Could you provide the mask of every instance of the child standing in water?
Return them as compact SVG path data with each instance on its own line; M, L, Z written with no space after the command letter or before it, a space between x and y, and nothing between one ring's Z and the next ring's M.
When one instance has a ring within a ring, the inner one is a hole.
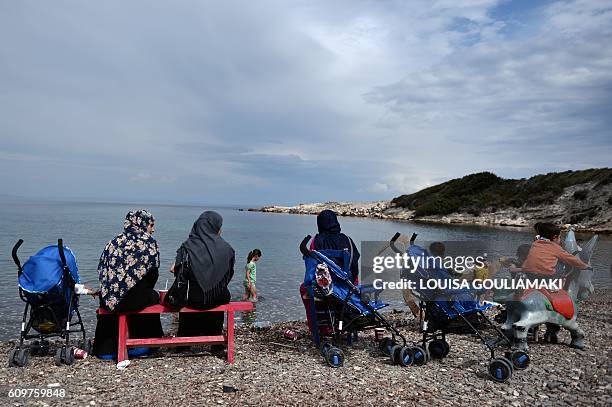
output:
M256 281L256 262L262 257L262 252L258 249L254 249L248 254L247 259L247 263L245 267L245 278L244 282L245 292L243 296L243 301L249 300L253 302L257 302Z

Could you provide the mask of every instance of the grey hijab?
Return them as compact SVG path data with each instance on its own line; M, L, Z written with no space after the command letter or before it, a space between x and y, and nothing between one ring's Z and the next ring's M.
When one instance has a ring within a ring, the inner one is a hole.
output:
M233 249L219 234L223 220L219 213L212 211L205 211L195 222L188 238L181 246L177 252L176 264L182 261L181 249L185 249L188 254L192 272L207 299L213 300L221 291L226 289L227 285L233 276L233 267L235 259L235 253Z

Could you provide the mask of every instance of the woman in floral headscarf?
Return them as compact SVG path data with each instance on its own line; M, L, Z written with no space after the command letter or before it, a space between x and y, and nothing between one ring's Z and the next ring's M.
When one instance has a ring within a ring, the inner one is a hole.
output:
M127 213L124 223L124 231L107 244L100 258L98 269L100 285L100 307L110 311L136 311L159 302L159 295L154 289L159 273L158 269L160 264L158 244L152 236L154 229L154 218L147 210L138 210ZM116 357L118 332L118 317L114 315L98 315L94 348L94 352L99 358L110 359ZM163 333L159 315L151 314L147 315L130 315L127 319L131 338L141 338L162 337ZM141 354L147 351L136 349L129 354Z

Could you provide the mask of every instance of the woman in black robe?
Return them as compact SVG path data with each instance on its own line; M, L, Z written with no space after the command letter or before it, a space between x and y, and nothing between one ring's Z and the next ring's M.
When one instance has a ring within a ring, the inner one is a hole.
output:
M221 215L213 211L205 211L195 222L187 240L178 248L175 263L171 269L172 273L184 264L188 264L189 273L185 277L188 281L187 298L182 302L188 307L200 309L209 309L230 302L231 296L227 287L234 274L235 253L233 249L221 236L222 219ZM177 336L204 336L221 335L223 328L224 312L208 312L206 313L179 313L179 324Z
M349 268L353 282L357 285L359 276L359 268L358 263L360 254L352 239L348 236L341 232L341 228L335 212L327 209L320 212L317 218L317 222L318 232L312 241L311 250L342 250L347 249L350 254L350 263ZM299 289L302 300L306 311L307 321L310 330L312 331L313 327L313 322L311 319L311 302L306 288L302 282ZM328 326L324 328L320 328L320 333L324 335L330 335L331 331ZM344 267L344 262L342 258L334 258L333 260L342 268Z
M154 218L147 210L129 211L124 222L124 232L116 237L107 244L101 256L98 267L100 286L100 307L109 311L120 312L140 310L148 306L159 303L159 294L154 289L159 273L160 262L158 244L152 236L154 229ZM93 351L95 355L103 359L113 359L117 357L118 337L118 315L98 315ZM127 320L131 338L146 338L163 337L163 332L159 314L129 315ZM130 356L148 354L149 348L136 348L129 351Z
M348 249L350 253L350 269L352 277L354 283L358 283L359 269L358 263L360 254L352 239L343 233L341 233L341 228L336 213L327 209L319 213L317 217L318 234L316 234L313 240L312 249L317 250L341 250ZM337 264L341 267L345 266L342 264ZM342 263L340 259L337 260Z

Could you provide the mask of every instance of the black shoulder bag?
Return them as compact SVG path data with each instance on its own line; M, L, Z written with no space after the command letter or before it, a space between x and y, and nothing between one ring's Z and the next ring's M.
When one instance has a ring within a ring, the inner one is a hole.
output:
M189 292L189 278L191 273L191 269L188 252L184 249L180 249L180 262L175 265L175 280L165 296L164 303L173 307L179 308L187 305Z

